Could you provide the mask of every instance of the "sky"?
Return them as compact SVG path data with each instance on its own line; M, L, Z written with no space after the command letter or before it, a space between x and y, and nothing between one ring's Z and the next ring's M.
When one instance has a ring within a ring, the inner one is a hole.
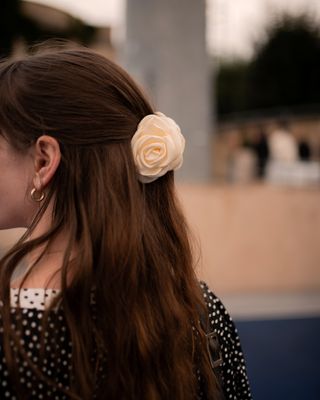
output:
M252 55L255 43L263 36L265 28L273 17L280 12L287 12L291 14L310 13L320 22L320 0L207 0L207 39L209 52L225 58L233 57L248 58Z
M249 58L253 52L254 44L263 34L264 28L272 16L279 11L287 11L293 13L297 13L307 11L320 20L320 0L207 0L207 40L208 50L210 54L214 54L220 58L231 58L236 57L245 58ZM125 11L125 0L92 0L88 1L74 0L32 0L40 3L50 5L61 9L71 13L89 23L99 26L112 25L114 29L116 39L120 37L123 31Z

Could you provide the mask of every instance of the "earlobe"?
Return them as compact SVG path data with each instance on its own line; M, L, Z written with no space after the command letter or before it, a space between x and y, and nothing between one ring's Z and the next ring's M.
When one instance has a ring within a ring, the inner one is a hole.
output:
M34 157L34 161L35 175L33 181L35 187L39 190L43 189L49 184L53 177L60 163L61 157L60 147L58 141L54 138L47 135L43 135L37 139L35 146Z

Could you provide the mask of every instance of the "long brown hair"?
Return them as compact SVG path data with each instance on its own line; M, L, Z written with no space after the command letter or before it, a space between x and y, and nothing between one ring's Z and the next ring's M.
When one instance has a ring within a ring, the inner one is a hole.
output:
M206 356L204 336L199 325L199 311L205 308L194 271L193 260L186 224L175 197L174 178L172 171L150 184L141 184L137 179L130 141L141 119L154 111L140 90L127 73L109 60L84 48L63 48L56 50L44 50L15 61L7 60L0 65L0 131L18 151L25 151L44 133L53 137L59 142L62 158L43 204L26 233L0 262L0 297L3 301L1 312L4 328L4 351L10 374L17 382L15 358L9 342L18 338L11 326L9 291L11 277L19 262L31 250L43 244L49 245L63 228L68 227L69 238L61 270L61 290L57 300L62 307L72 340L72 384L70 390L61 389L73 399L91 399L94 392L98 399L159 399L192 400L196 398L197 382L195 371L195 360L205 379L210 399L216 399L217 385ZM52 227L40 237L27 240L53 197L54 201ZM91 360L94 349L98 349L98 358L105 355L109 368L102 386L95 388L96 375ZM76 243L80 250L72 263L72 280L67 280L71 250ZM92 317L91 298L94 288L96 320ZM27 360L34 373L44 380L39 368ZM20 344L22 358L28 358Z

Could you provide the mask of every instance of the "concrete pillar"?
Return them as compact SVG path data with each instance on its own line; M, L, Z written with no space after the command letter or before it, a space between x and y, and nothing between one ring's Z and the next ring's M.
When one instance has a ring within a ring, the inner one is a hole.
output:
M209 143L210 117L210 89L208 63L205 35L205 0L127 0L126 15L126 39L122 63L145 89L154 102L156 109L175 119L180 126L187 142L184 165L177 175L184 180L203 182L208 181L210 177L210 163L211 151Z

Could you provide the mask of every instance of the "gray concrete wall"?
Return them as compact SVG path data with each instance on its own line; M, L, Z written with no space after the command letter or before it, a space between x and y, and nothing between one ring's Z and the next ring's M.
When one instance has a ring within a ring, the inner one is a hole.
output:
M127 0L126 23L126 40L121 62L146 90L151 97L157 109L174 118L180 126L187 141L184 166L177 176L183 179L191 181L207 181L210 176L210 165L209 132L210 128L209 79L208 59L206 51L205 26L206 22L205 5L205 0Z

